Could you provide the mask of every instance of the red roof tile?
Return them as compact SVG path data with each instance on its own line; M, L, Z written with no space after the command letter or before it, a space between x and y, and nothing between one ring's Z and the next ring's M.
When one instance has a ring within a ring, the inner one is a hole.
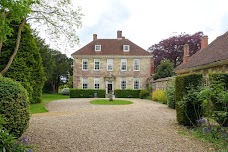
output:
M151 54L147 51L135 44L129 40L124 38L120 39L97 39L91 42L80 49L72 54L73 55L121 55L138 56L151 56ZM130 47L130 51L128 52L124 52L123 49L123 45L129 45ZM101 45L101 51L95 51L95 45Z
M179 65L180 66L176 67L175 71L182 70L186 70L192 68L209 64L215 62L228 59L228 32L226 32L226 33L218 37L205 48L200 50L190 57L187 63Z

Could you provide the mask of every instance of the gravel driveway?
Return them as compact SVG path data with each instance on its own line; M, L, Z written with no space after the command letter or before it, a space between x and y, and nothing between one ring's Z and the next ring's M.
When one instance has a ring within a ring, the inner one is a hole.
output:
M207 145L199 141L199 140L184 136L178 133L178 126L176 122L175 111L162 104L150 101L137 99L128 99L134 102L134 104L113 106L107 105L93 105L88 102L92 99L70 99L66 100L60 100L52 102L47 105L49 112L41 114L34 114L31 119L29 127L24 135L32 144L37 144L41 152L69 152L86 151L97 152L110 151L117 152L121 151L128 152L134 152L138 151L147 152L151 151L158 152L196 152L209 151Z

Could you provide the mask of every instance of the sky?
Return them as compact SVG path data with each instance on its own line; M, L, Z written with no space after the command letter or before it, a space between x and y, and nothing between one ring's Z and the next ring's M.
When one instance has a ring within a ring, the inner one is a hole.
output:
M193 34L200 31L209 36L209 43L219 36L228 31L228 0L71 0L75 6L80 6L84 15L82 19L82 27L76 31L80 39L80 44L74 48L67 51L67 55L71 54L92 41L93 34L97 34L98 39L101 38L116 38L117 34L117 30L121 30L123 36L146 50L152 45L158 43L163 39L166 39L174 35L178 35L182 33Z

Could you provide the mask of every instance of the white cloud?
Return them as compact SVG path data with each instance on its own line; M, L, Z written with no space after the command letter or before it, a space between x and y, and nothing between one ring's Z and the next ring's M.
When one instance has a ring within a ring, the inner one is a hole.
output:
M228 21L227 23L228 11L227 7L228 1L226 0L222 0L218 1L214 0L171 0L129 0L98 0L94 1L90 0L73 0L76 6L82 6L82 11L85 15L82 20L83 24L83 28L78 30L81 43L82 45L68 52L72 53L92 40L92 34L97 33L99 38L116 38L116 30L122 30L124 36L143 48L146 49L152 45L159 42L160 40L165 39L174 34L179 34L183 32L190 34L194 34L195 32L202 31L209 36L209 43L218 36L224 33L228 30Z

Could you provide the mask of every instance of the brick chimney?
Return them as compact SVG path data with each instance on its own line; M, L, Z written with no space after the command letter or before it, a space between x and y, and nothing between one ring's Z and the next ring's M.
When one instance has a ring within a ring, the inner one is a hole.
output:
M183 63L184 65L188 60L190 55L189 54L189 44L185 44L184 46L184 50Z
M122 39L122 31L118 30L117 33L117 39Z
M97 34L93 34L93 40L97 40Z
M207 47L208 45L208 37L209 36L205 35L203 37L202 35L201 42L201 49L203 49Z

